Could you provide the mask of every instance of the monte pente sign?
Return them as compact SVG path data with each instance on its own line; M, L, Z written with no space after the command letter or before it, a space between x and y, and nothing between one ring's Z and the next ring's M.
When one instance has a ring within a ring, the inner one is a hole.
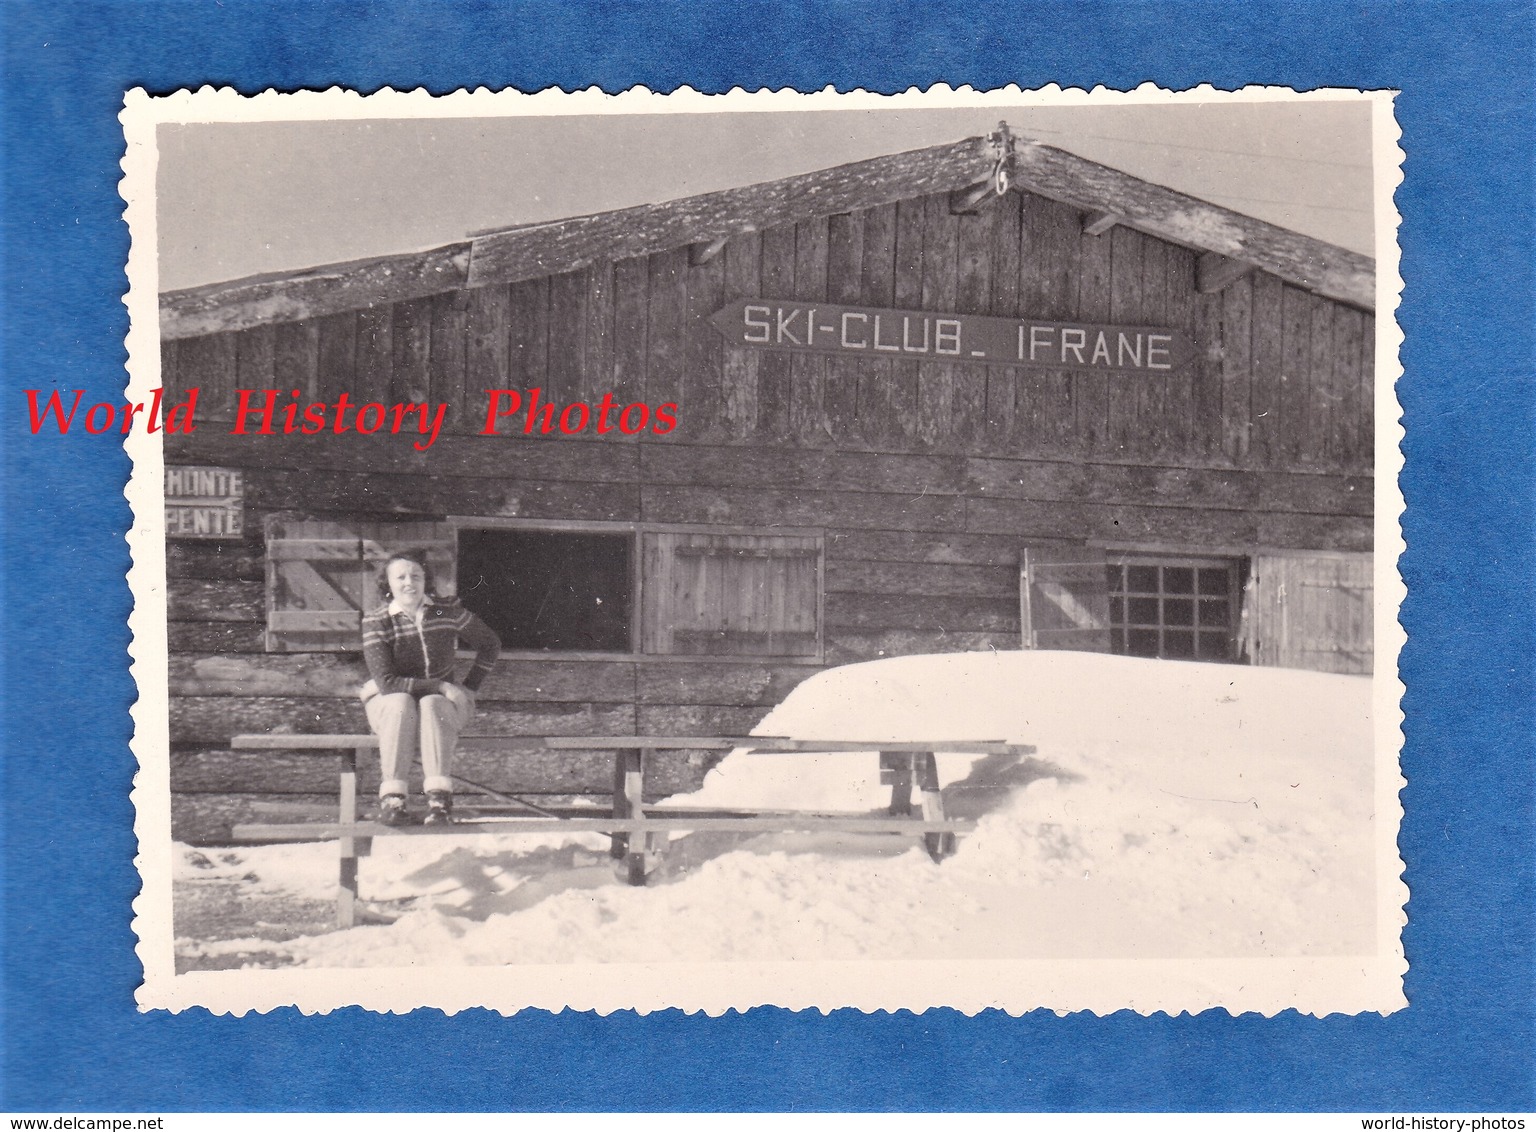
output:
M849 356L1074 370L1164 373L1181 368L1194 352L1187 334L1174 328L1049 321L849 306L829 303L797 303L744 298L720 310L709 319L731 346Z

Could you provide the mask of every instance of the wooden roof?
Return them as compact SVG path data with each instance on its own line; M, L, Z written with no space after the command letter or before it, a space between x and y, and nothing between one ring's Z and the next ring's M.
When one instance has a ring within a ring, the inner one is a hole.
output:
M258 276L163 293L160 298L161 337L177 339L335 313L444 292L574 271L599 260L625 259L689 245L706 245L739 233L881 205L938 192L964 193L991 183L1001 157L1009 170L1011 185L1089 211L1092 232L1118 223L1209 254L1202 266L1216 276L1254 266L1314 293L1368 310L1374 309L1374 259L1168 189L1044 144L1015 138L1002 129L994 135L862 161L774 181L661 203L483 233L435 249Z

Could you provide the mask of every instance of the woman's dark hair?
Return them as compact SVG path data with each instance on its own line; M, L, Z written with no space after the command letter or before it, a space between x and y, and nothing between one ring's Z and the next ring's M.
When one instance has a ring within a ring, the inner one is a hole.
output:
M435 591L433 572L424 551L416 549L409 549L390 554L381 566L376 577L378 591L383 601L389 602L392 598L387 576L390 565L396 561L404 560L416 564L423 570L425 578L425 590L428 595L433 595Z

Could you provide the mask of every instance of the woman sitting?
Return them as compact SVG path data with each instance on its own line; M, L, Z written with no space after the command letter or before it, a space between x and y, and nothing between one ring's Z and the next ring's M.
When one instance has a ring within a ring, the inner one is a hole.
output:
M380 737L381 771L379 822L393 827L407 823L407 775L419 751L428 807L426 824L444 824L452 822L453 758L459 735L474 714L475 693L500 653L500 642L494 631L455 600L436 599L430 592L431 581L424 558L410 551L392 555L384 564L379 587L389 603L365 615L362 624L364 657L371 678L360 691L370 727ZM476 652L473 665L461 683L454 680L457 645L461 639Z

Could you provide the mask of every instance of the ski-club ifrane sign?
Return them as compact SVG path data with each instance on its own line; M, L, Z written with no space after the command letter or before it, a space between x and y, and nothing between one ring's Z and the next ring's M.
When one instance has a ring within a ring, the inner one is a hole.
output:
M836 355L1056 369L1164 373L1180 369L1193 353L1187 334L1175 328L1052 321L852 306L827 303L808 304L742 299L718 311L710 320L731 346Z

